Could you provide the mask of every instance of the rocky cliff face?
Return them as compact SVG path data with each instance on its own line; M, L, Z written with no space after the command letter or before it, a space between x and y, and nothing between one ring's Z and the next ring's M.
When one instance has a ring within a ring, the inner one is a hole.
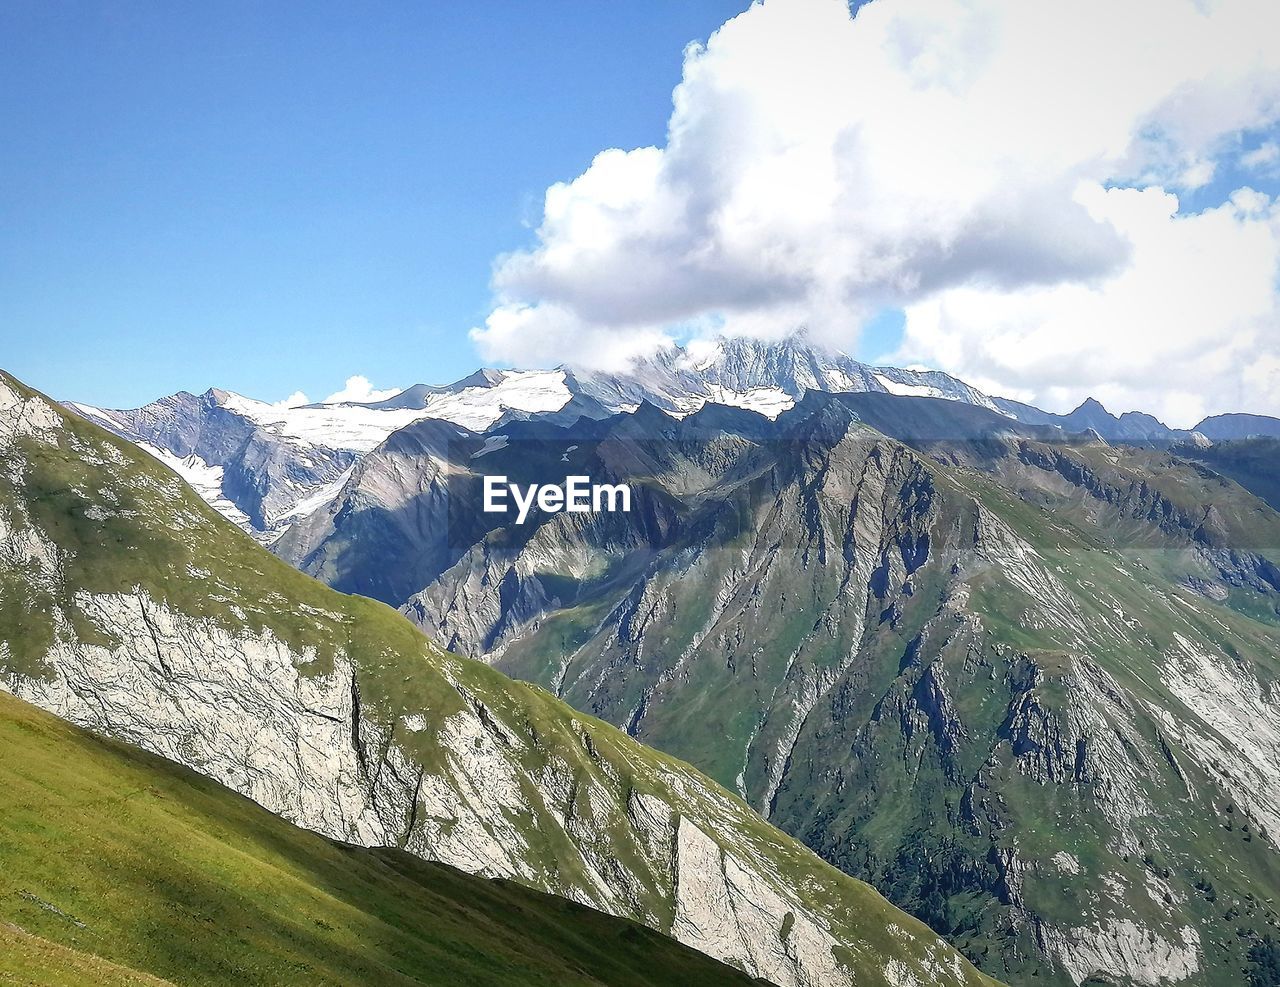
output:
M298 514L307 512L309 500L340 479L356 460L360 452L348 442L287 435L253 413L255 409L270 407L215 388L200 395L179 392L138 409L114 411L73 404L69 407L95 423L134 442L181 475L227 518L266 544L273 540Z
M1155 449L1114 448L1090 434L1065 442L1055 432L954 403L868 394L838 398L813 394L772 424L750 413L709 408L678 423L651 409L589 428L509 433L502 448L462 436L436 486L437 510L414 531L420 547L450 531L426 584L405 602L405 612L449 645L534 682L641 739L693 762L848 873L870 879L999 976L1068 984L1099 976L1121 983L1237 983L1250 945L1276 925L1280 769L1276 558L1280 517L1242 488L1199 464ZM546 483L575 472L636 483L637 507L630 515L545 515L520 528L494 522L461 529L452 520L474 516L474 476L483 470ZM314 545L350 579L369 534L416 512L418 492L380 482L377 507L358 473ZM425 472L401 459L394 474L402 479Z
M491 668L440 652L399 617L371 601L337 594L275 560L220 519L164 468L0 374L0 681L5 689L72 721L188 764L303 826L362 845L393 845L488 876L503 876L644 922L735 966L781 985L882 984L979 984L984 979L936 935L759 819L744 803L687 765L655 752L534 687L512 682Z

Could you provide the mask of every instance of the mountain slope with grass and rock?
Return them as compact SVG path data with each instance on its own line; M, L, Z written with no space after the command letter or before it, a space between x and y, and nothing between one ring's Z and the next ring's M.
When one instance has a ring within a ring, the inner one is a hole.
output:
M5 376L0 379L0 684L19 698L80 726L186 765L301 827L357 846L394 848L480 876L502 878L647 925L736 968L780 985L985 983L982 976L936 933L763 821L742 800L685 763L651 749L534 685L517 683L489 666L441 651L401 616L370 599L339 594L276 559L219 515L162 463Z

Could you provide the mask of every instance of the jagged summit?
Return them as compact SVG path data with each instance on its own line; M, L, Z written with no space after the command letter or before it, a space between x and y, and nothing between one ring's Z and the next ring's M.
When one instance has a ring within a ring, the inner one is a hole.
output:
M1096 398L1088 397L1069 413L1064 415L1052 414L1022 403L1001 398L993 400L997 410L1024 423L1057 427L1065 433L1079 433L1091 429L1107 442L1118 443L1167 445L1188 440L1192 432L1170 428L1153 416L1139 411L1127 411L1116 417Z
M506 371L488 368L482 368L467 376L447 385L430 385L423 383L416 384L389 398L371 402L345 402L344 405L350 407L364 407L385 410L410 409L427 409L433 396L444 394L455 394L474 388L490 388L500 385L508 375Z

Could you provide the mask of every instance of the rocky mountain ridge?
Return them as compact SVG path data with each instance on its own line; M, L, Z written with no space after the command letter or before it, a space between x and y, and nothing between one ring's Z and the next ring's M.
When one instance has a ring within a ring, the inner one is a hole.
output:
M709 403L746 408L774 418L812 390L834 393L878 393L945 398L992 410L1027 424L1055 426L1071 433L1091 428L1108 441L1163 443L1190 440L1194 433L1171 430L1149 416L1131 413L1115 418L1091 400L1067 416L1051 415L1025 404L989 396L950 375L935 371L870 366L796 336L773 342L731 337L688 348L673 347L638 361L623 372L480 370L448 386L416 385L386 400L286 407L257 401L214 388L202 395L174 394L139 409L115 411L71 403L70 408L150 451L175 470L223 514L266 544L332 499L350 467L398 429L425 418L452 422L471 431L488 431L514 421L534 418L568 426L581 418L602 419L647 403L679 418Z
M358 465L334 502L278 543L282 555L332 584L397 604L441 642L545 688L653 745L690 760L849 873L869 879L948 936L990 972L1014 982L1082 983L1095 975L1128 984L1237 982L1249 946L1275 926L1280 814L1280 670L1275 659L1280 632L1280 515L1232 480L1177 448L1111 445L1091 429L1074 434L959 402L876 393L809 393L775 420L713 404L679 420L646 403L632 414L566 427L538 421L511 423L483 435L417 422ZM479 477L499 472L520 483L556 482L570 472L632 483L637 501L630 515L544 515L523 527L480 515Z
M360 846L393 846L485 876L503 876L649 925L738 968L781 985L985 983L984 978L932 932L759 819L744 803L687 765L652 751L594 718L575 712L541 689L516 683L487 667L439 651L403 620L372 601L339 595L277 561L228 524L158 462L0 375L0 597L0 682L6 690L63 718L190 766L297 824Z

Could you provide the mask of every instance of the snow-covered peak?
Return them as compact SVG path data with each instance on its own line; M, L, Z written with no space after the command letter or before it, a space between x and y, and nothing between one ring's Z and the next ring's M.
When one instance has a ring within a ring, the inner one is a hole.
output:
M849 356L811 342L806 335L800 334L777 340L731 337L693 341L683 348L674 347L637 361L621 374L579 371L571 376L579 391L615 411L647 401L674 414L688 413L709 402L745 407L776 417L811 390L831 392L880 392L958 400L1004 413L988 395L940 371L867 366Z
M229 392L216 392L218 406L253 421L261 427L295 443L364 453L372 450L396 430L424 418L444 419L474 431L484 431L510 411L533 413L558 411L572 398L562 370L543 371L503 371L487 373L482 380L476 374L464 380L468 386L435 389L415 388L418 407L397 405L398 398L367 404L349 402L288 407L259 401Z
M490 427L509 412L542 413L559 411L574 397L566 382L566 372L558 369L543 371L504 371L496 381L483 385L470 386L455 392L443 392L428 397L420 416L447 420L474 431L482 431Z
M689 343L681 352L683 360L688 369L694 372L700 372L705 371L719 364L724 358L724 340L720 339L712 340L696 340Z
M758 387L743 391L736 391L717 384L709 385L707 396L691 396L678 402L678 408L668 413L680 418L698 411L707 404L717 404L754 411L772 420L776 420L778 416L795 406L795 399L780 388L774 387Z
M224 409L248 419L264 429L296 444L363 452L371 451L392 432L424 416L420 409L380 410L357 405L316 405L289 407L259 401L225 391L218 403Z

